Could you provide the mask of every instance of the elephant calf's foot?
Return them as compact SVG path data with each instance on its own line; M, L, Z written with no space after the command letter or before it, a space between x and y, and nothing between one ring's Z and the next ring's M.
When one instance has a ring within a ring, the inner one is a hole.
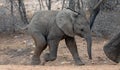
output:
M49 53L46 53L44 56L44 58L46 62L51 61L53 61L57 58L55 57L51 57Z
M33 65L39 65L40 63L40 58L38 57L34 57L33 55L31 63Z
M78 60L75 60L75 64L81 66L81 65L85 65L80 59L76 59Z
M82 65L86 65L82 62L77 62L74 64L81 66Z

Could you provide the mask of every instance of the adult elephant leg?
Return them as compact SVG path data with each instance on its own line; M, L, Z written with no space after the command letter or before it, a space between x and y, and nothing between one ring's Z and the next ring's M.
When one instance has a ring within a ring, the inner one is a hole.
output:
M34 55L32 56L32 60L31 64L36 65L38 65L40 62L40 56L43 51L47 46L46 40L45 39L43 35L36 33L35 32L32 36L35 42L35 46L36 46L34 51Z
M45 58L44 56L46 63L48 61L52 61L56 59L57 57L57 52L58 46L60 39L52 39L54 40L50 40L48 41L49 49L50 52L45 54Z
M119 63L120 61L120 33L119 33L111 39L104 47L104 51L107 57L113 61L117 63Z
M65 41L67 46L73 57L73 59L74 59L76 64L79 65L84 65L84 64L81 60L79 56L76 44L75 39L72 37L69 37L65 38Z

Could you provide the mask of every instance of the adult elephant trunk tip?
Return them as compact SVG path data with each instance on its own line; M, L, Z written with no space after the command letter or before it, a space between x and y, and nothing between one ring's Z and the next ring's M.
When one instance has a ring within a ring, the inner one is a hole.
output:
M87 48L89 59L92 59L92 39L91 35L89 35L86 37L87 47Z

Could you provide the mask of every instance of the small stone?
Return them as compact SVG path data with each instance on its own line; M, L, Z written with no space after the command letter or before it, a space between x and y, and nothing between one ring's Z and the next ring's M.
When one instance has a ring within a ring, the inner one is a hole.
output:
M17 52L21 52L22 50L23 49L18 49Z
M31 47L35 48L35 45L34 45Z
M30 57L31 59L33 55L30 55Z
M26 46L30 47L34 47L32 46L34 45L32 41L28 40L26 40Z
M108 61L104 61L105 65L107 62Z
M86 57L88 57L88 54L86 53L82 54Z
M14 38L19 38L19 36L14 36Z
M96 63L92 61L91 63L94 64Z
M33 54L35 52L33 51L29 52Z
M70 62L69 62L63 61L65 62L61 62L61 64L70 64Z
M26 44L26 40L25 41L24 39L23 44Z

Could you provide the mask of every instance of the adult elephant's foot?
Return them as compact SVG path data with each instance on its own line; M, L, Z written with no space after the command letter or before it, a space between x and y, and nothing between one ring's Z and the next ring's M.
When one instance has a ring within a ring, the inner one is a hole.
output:
M38 57L33 56L32 59L31 64L34 65L39 65L40 63L40 58Z

